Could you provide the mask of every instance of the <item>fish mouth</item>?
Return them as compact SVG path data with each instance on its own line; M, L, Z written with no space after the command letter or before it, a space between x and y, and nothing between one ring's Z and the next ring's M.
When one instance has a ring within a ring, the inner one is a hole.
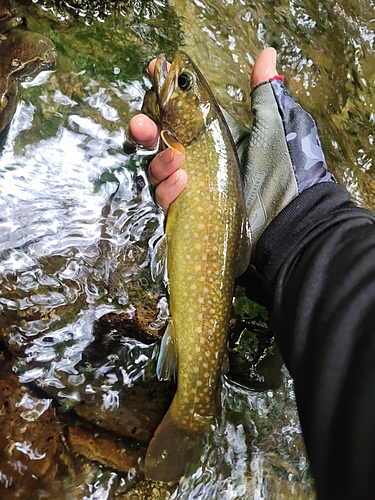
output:
M170 98L174 91L178 78L179 70L179 66L176 55L168 71L168 64L164 54L160 54L156 61L154 73L154 77L155 87L158 99L159 104L161 111L168 103Z
M154 84L160 111L161 136L165 145L178 150L182 147L168 129L164 120L165 117L164 112L175 89L177 84L180 66L178 61L177 52L168 71L168 64L164 54L160 54L157 58L154 71Z

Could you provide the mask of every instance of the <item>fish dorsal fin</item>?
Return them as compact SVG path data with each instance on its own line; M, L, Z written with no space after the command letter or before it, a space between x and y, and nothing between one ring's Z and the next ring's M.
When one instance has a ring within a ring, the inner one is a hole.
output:
M251 234L249 222L245 213L242 218L241 231L238 247L239 251L237 263L235 271L236 278L244 273L247 269L249 265L250 261L252 247L251 242Z
M170 320L167 327L162 339L156 372L159 380L170 380L171 378L176 379L177 377L177 357L174 343L173 332L173 324L172 320Z
M160 283L163 281L167 281L167 260L168 242L168 238L165 234L156 244L152 252L150 265L151 275L154 282Z

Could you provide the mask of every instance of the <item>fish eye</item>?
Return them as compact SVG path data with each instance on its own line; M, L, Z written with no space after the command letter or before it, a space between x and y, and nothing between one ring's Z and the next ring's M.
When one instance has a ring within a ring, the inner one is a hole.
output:
M183 91L187 91L191 89L195 82L195 78L193 74L189 72L185 71L178 76L178 85Z

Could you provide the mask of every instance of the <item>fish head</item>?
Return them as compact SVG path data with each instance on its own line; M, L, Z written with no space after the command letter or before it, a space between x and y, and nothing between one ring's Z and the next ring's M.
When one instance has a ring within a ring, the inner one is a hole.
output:
M161 129L165 131L169 137L185 146L194 142L204 131L206 126L211 119L213 102L216 102L206 81L194 63L186 53L178 50L168 72L167 63L164 55L160 55L157 59L154 72L155 94L160 111L160 121Z

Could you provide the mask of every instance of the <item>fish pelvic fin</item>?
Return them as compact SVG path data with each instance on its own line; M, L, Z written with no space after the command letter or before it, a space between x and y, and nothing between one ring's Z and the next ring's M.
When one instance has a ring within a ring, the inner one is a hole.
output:
M167 327L162 339L161 344L156 371L159 380L170 380L171 378L175 380L177 379L177 356L174 343L173 332L173 322L174 321L170 320Z
M205 436L179 427L172 417L170 408L156 431L147 449L145 463L145 477L150 480L168 482L176 482L183 476L187 468L192 469L196 469L199 465L199 460L203 449Z

